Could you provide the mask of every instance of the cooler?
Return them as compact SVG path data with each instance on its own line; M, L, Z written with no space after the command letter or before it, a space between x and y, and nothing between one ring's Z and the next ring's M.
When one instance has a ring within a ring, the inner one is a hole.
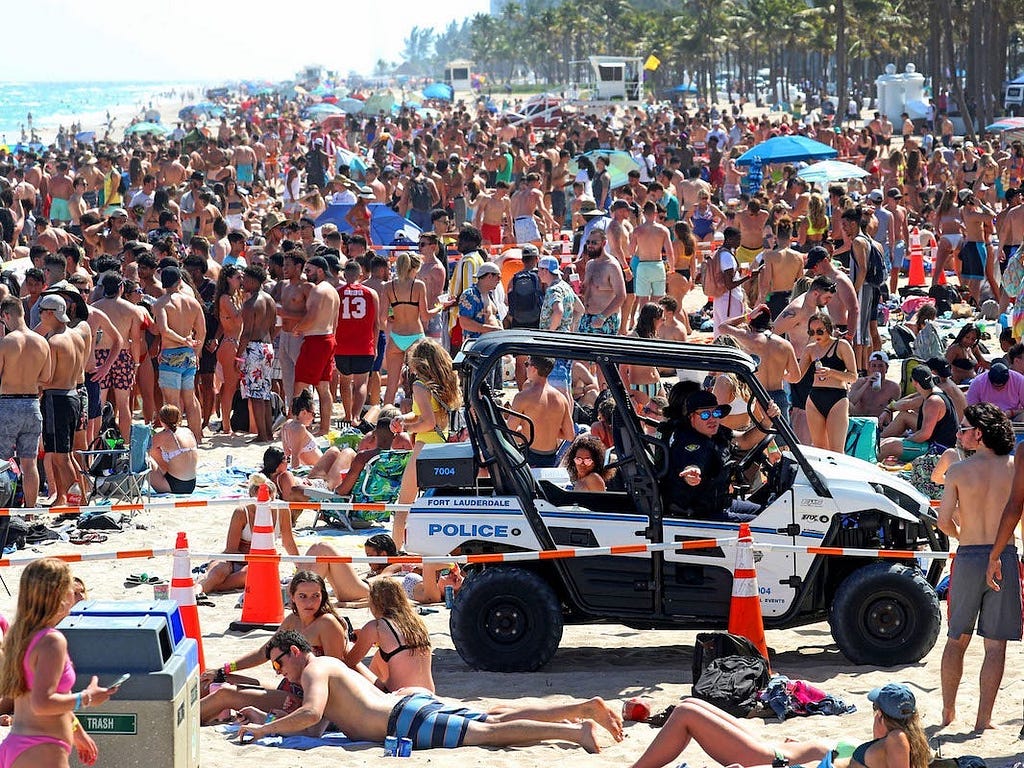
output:
M184 636L179 612L175 601L84 601L58 627L67 639L68 651L77 671L75 690L82 690L96 674L101 685L109 684L125 672L132 673L116 695L102 705L86 708L77 713L82 726L96 741L100 754L98 764L132 768L196 768L199 764L199 677L198 648L195 640Z

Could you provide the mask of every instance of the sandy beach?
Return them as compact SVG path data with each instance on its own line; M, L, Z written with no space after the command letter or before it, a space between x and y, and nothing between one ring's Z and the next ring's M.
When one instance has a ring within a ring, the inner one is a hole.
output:
M473 707L484 709L516 697L533 696L561 702L570 697L602 696L619 708L623 699L636 695L651 695L656 712L690 693L693 631L639 631L616 625L568 626L555 659L539 673L507 675L469 670L453 648L448 628L448 611L441 605L425 617L434 647L434 675L439 695L466 701ZM826 623L767 632L774 672L808 681L858 707L858 712L839 717L794 718L783 723L753 719L750 725L768 741L836 737L859 743L870 738L872 711L863 694L890 681L905 681L915 691L925 724L937 724L940 714L939 672L943 637L921 664L889 669L850 666L833 642ZM1024 742L1018 741L1024 685L1020 673L1024 663L1021 643L1009 644L1006 675L995 706L994 721L999 727L982 735L972 734L982 653L980 639L967 652L958 722L940 732L944 755L978 754L996 768L1016 762L1024 752ZM231 506L225 505L210 509L141 511L123 533L111 532L107 543L82 546L61 542L20 551L17 557L173 547L176 531L186 531L193 552L221 551ZM601 754L592 756L570 745L554 744L499 751L471 748L413 753L416 764L512 766L547 766L554 760L571 759L573 765L623 766L639 755L657 733L648 724L628 724L626 741L618 744L603 736ZM292 766L374 765L382 754L381 746L321 747L305 753L235 743L212 728L201 728L202 765L222 765L238 759L260 760L269 768ZM170 579L171 557L161 559L88 562L73 565L73 572L86 580L92 598L120 600L151 596L152 586L124 586L128 574L145 572ZM223 664L264 641L271 633L256 631L243 635L227 632L228 624L240 617L239 592L212 596L216 606L199 608L208 665ZM244 445L242 438L212 437L201 450L200 469L219 469L230 452L237 467L256 467L264 447ZM301 552L316 540L328 540L344 553L360 555L365 534L352 535L310 530L314 512L303 512L296 535ZM714 764L694 743L680 757L694 767ZM368 610L342 610L358 628L370 618ZM2 574L9 587L16 588L21 568L7 568ZM0 612L13 616L15 599L2 594ZM276 677L268 664L256 672L264 682L275 683ZM290 575L293 565L282 564L282 576Z

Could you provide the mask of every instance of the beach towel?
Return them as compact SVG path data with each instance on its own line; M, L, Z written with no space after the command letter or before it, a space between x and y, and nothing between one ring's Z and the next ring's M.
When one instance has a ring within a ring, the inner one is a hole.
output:
M325 746L343 747L356 745L365 746L383 746L373 742L352 740L340 732L328 732L318 738L302 735L268 736L252 742L261 746L299 750L303 751ZM236 724L222 724L214 727L216 731L236 739L240 726Z

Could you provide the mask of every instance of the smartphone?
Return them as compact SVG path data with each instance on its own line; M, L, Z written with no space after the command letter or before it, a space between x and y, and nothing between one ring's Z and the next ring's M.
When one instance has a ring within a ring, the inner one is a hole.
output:
M131 673L125 673L107 687L110 688L117 688L123 684L131 677Z

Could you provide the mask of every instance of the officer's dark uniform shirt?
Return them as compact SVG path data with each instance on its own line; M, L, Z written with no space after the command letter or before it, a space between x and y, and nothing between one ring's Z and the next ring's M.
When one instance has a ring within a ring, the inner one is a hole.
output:
M718 517L727 505L729 484L729 478L723 468L730 457L732 430L722 426L712 438L697 432L688 424L672 434L669 439L669 471L666 484L666 501L670 514L681 514L684 510L696 517L708 519ZM690 485L678 474L691 465L701 469L701 482L695 486Z

